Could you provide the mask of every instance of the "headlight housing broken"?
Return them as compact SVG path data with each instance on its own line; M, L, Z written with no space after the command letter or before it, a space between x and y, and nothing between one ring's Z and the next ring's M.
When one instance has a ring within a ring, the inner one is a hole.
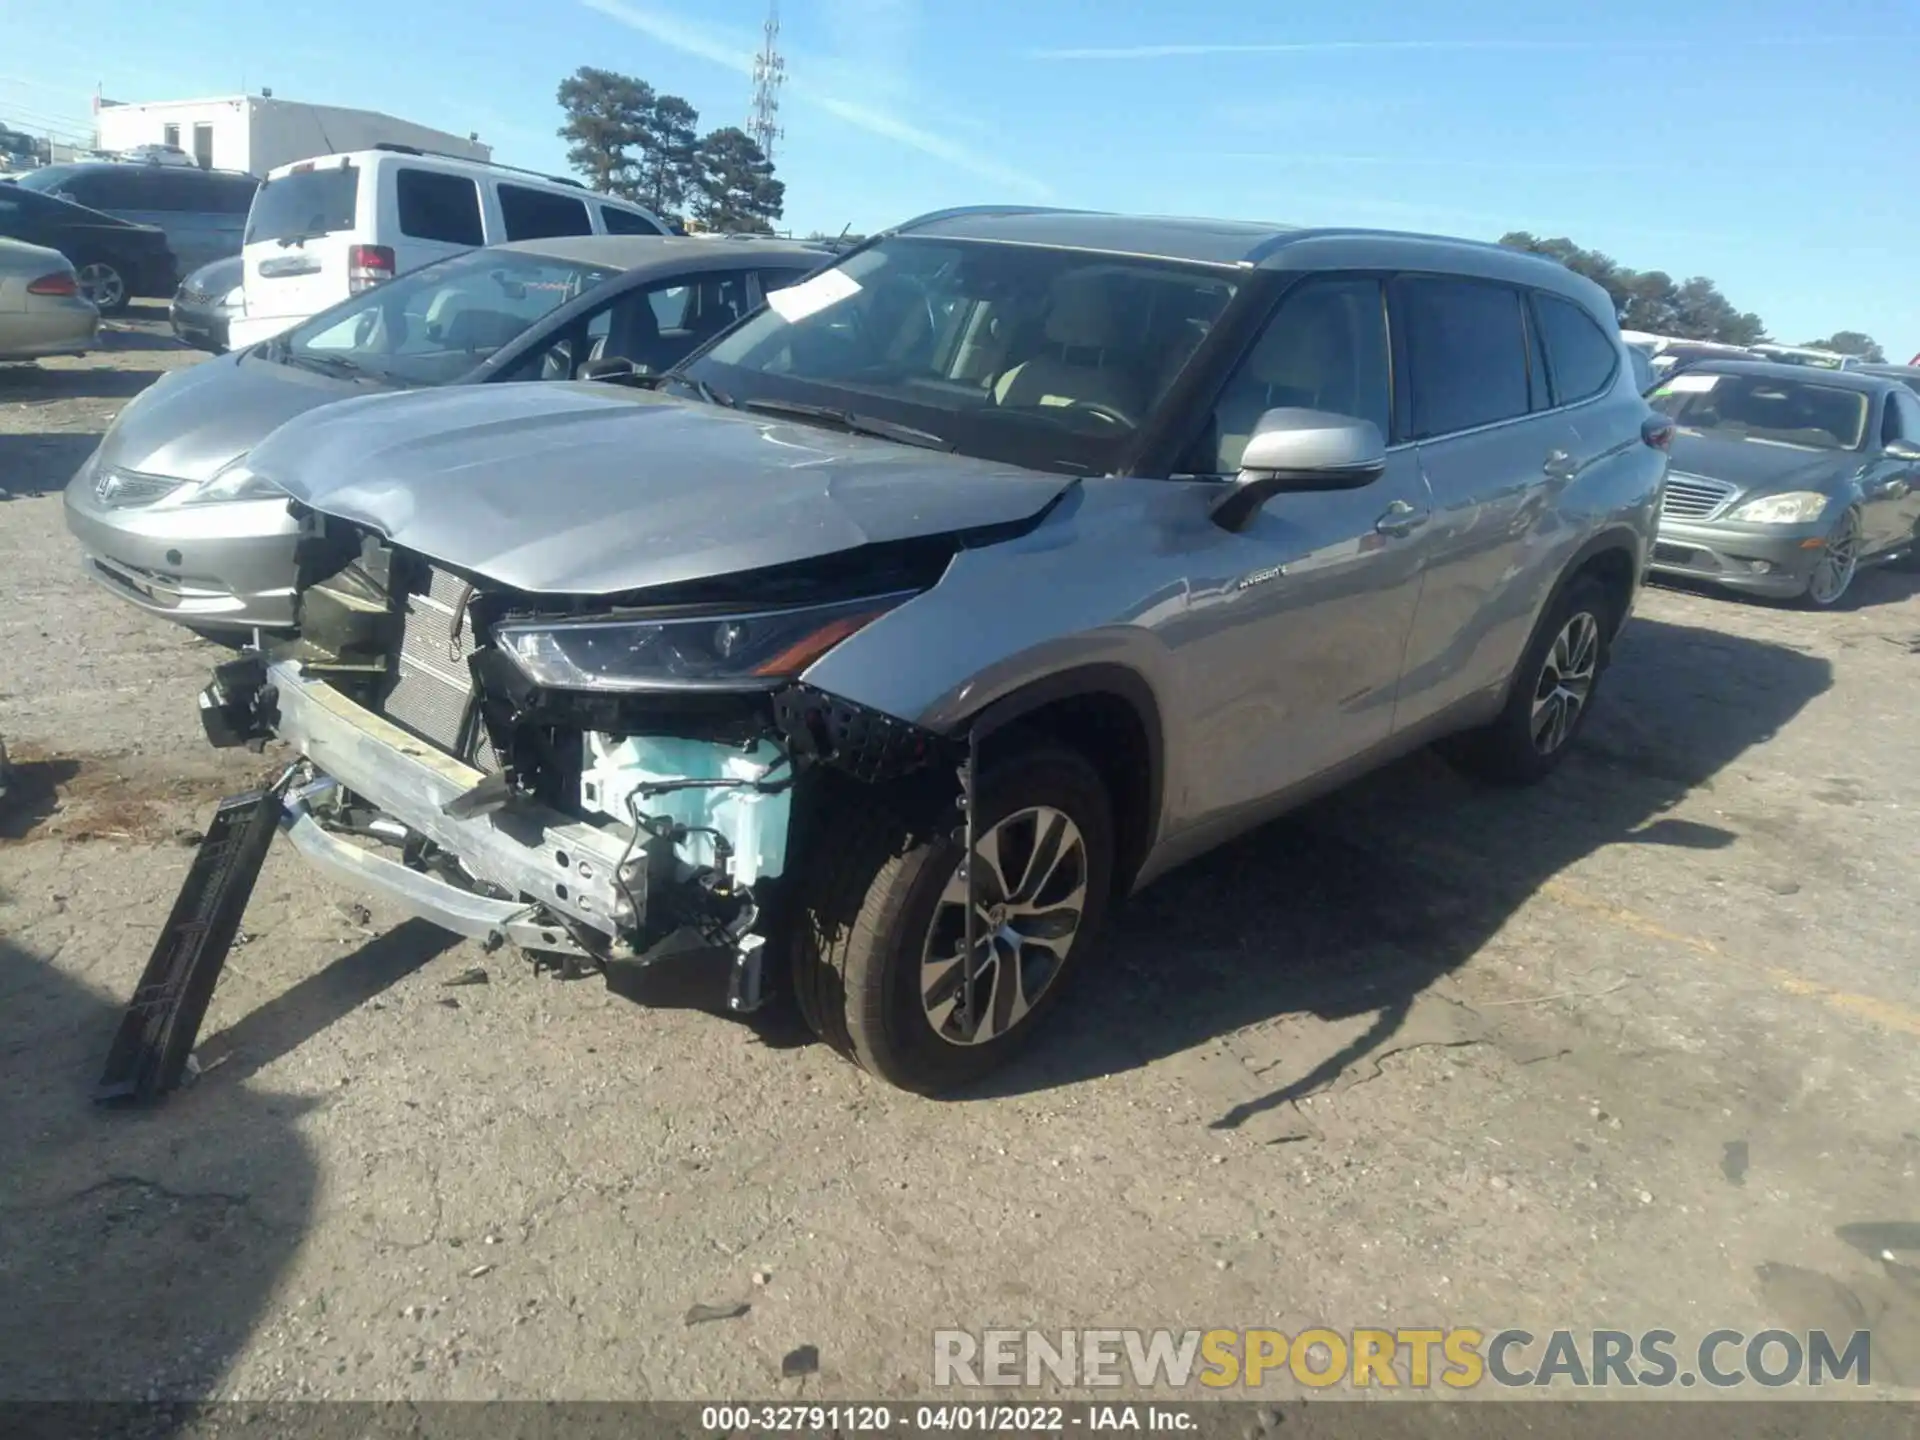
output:
M812 606L744 613L719 612L594 620L516 621L496 626L496 643L533 683L549 689L589 691L707 690L764 690L801 672L836 645L920 592L908 591Z

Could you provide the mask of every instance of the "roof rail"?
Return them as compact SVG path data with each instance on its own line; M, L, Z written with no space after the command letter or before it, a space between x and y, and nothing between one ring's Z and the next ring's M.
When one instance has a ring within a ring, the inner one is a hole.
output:
M532 176L554 183L578 189L587 189L579 179L552 175L528 168L509 165L489 159L485 160L438 150L429 150L396 142L378 142L368 148L380 151L417 156L429 156L452 159L466 163L486 166Z
M923 214L889 228L888 233L904 233L940 221L968 216L1009 216L1039 214L1089 214L1102 213L1083 209L1034 205L1002 204L954 207Z

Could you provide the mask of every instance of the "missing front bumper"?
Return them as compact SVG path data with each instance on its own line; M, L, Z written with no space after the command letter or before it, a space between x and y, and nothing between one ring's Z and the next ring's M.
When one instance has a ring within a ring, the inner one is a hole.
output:
M617 941L632 928L643 900L645 842L635 844L617 830L588 824L519 796L477 815L447 813L488 777L355 704L323 682L306 678L292 661L265 665L265 684L273 691L276 735L299 750L321 774L457 861L475 880L512 898L495 901L396 863L327 831L309 813L289 816L289 835L301 852L332 873L375 891L408 913L477 939L506 938L529 948L577 950L563 922L523 928L524 920L541 909Z

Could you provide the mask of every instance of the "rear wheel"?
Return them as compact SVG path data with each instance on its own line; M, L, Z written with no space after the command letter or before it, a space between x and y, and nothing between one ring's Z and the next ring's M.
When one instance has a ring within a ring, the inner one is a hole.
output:
M130 289L123 273L111 264L103 261L93 261L77 268L77 280L83 294L104 314L119 314L127 309L131 299Z
M905 825L855 796L821 846L821 856L801 901L793 984L803 1013L817 1035L863 1068L901 1089L933 1095L975 1080L1001 1067L1023 1046L1058 999L1105 917L1113 859L1113 828L1108 795L1092 766L1079 753L1048 743L1031 743L984 769L978 780L974 861L970 882L959 873L963 846L958 820L935 835L916 838ZM976 945L970 966L965 958L968 903L974 910Z
M1460 769L1497 784L1531 784L1555 769L1584 724L1610 656L1610 637L1617 619L1614 601L1604 586L1589 575L1574 579L1544 618L1515 672L1505 707L1494 721L1478 730L1454 737L1441 748Z

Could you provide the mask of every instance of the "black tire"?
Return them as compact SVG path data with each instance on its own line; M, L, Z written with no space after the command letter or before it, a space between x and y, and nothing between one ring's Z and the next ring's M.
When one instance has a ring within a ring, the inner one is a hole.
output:
M1084 854L1084 896L1078 928L1061 960L1023 1018L981 1043L957 1043L938 1034L922 996L921 963L937 917L946 921L957 907L942 904L964 847L957 809L937 830L919 834L865 793L847 796L818 845L819 862L810 869L794 927L793 981L795 997L809 1026L825 1042L875 1076L903 1090L933 1096L967 1084L1001 1067L1022 1048L1063 993L1100 930L1110 894L1114 847L1110 799L1097 773L1081 754L1049 742L1027 742L984 767L977 784L976 835L985 838L998 824L1033 807L1048 807L1068 817L1078 829Z
M1452 737L1440 747L1451 763L1472 776L1495 784L1526 785L1538 782L1555 769L1571 747L1591 711L1611 655L1611 643L1618 620L1617 604L1606 588L1591 576L1575 577L1543 617L1515 670L1505 707L1497 718L1482 728ZM1550 749L1536 742L1535 706L1550 677L1549 660L1555 660L1555 647L1583 615L1593 627L1594 662L1583 700Z

